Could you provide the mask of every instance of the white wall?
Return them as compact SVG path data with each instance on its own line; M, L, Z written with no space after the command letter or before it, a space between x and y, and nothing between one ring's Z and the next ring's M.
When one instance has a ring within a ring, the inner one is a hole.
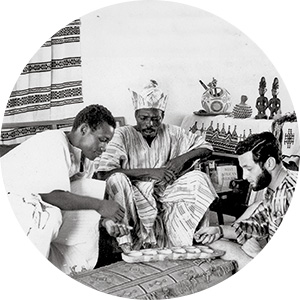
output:
M218 81L218 86L224 87L231 93L232 107L239 102L242 94L246 94L248 98L248 104L253 107L253 118L257 111L254 106L258 95L259 81L263 75L266 79L268 91L265 96L271 98L271 88L274 77L279 77L279 99L281 99L283 113L294 111L288 92L280 75L264 53L246 36L238 29L216 16L194 7L172 2L152 1L139 1L119 4L100 9L82 17L82 27L81 31L82 51L83 91L85 104L100 103L108 107L115 116L125 116L126 122L130 124L134 123L133 109L128 88L138 91L151 79L156 79L163 90L169 94L169 100L166 113L165 121L179 125L184 116L202 108L200 101L204 90L199 83L199 78L207 84L214 76Z
M15 0L6 2L1 8L2 14L0 20L3 29L1 33L2 41L6 41L0 49L2 59L1 64L0 80L1 84L0 97L1 115L3 116L6 103L15 82L24 66L45 40L69 22L100 7L104 7L123 0L91 0L87 1L77 0L51 0L51 5L39 0ZM278 0L268 1L254 0L250 1L230 0L176 0L213 12L236 24L260 45L275 64L283 77L293 100L298 113L300 113L300 106L299 101L295 101L299 96L299 76L300 62L299 58L300 44L297 40L300 25L298 1L284 1ZM245 268L232 277L217 285L187 298L197 300L201 297L209 299L221 299L242 300L265 299L280 300L284 299L295 300L299 298L299 276L295 276L295 270L300 269L300 260L294 255L300 247L299 230L299 221L300 201L292 201L291 206L284 220L276 234L264 251L259 255ZM3 245L0 250L1 254L1 267L7 278L15 278L7 281L0 287L3 295L9 294L11 299L29 296L33 300L40 300L42 294L44 300L51 300L57 296L59 291L60 298L68 297L74 299L116 299L115 297L104 294L76 282L59 271L40 254L37 249L24 234L8 202L3 185L0 184L1 200L0 225L2 229L1 234ZM299 198L299 187L297 187L295 199ZM279 96L283 99L283 92L281 87Z

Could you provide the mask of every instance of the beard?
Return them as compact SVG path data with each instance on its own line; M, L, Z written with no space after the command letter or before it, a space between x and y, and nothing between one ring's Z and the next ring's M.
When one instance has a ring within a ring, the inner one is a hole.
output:
M268 187L271 182L272 178L272 176L264 167L262 170L262 173L258 176L257 181L255 186L253 186L253 191L258 191L263 189L267 187Z

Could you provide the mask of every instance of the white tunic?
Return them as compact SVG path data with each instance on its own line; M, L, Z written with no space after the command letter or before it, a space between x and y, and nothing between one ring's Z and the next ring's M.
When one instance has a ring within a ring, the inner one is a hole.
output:
M73 186L76 185L76 193L81 194L80 188L85 191L92 190L87 185L95 186L95 182L100 184L99 199L104 193L103 182L90 179L94 172L94 163L85 158L82 174L80 171L81 149L72 146L64 132L59 130L50 130L35 135L12 150L1 158L1 165L5 187L14 212L26 234L41 252L54 264L65 273L69 273L83 269L92 269L97 263L99 235L98 225L100 216L97 212L92 210L62 211L58 208L43 201L38 193L48 193L54 190L73 191Z

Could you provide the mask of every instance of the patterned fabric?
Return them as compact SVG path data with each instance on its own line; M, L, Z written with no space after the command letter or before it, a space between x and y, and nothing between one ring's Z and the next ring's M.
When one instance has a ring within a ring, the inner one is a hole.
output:
M268 241L271 239L281 223L284 216L288 209L294 193L297 181L298 172L289 170L287 170L288 174L275 191L267 189L265 194L265 198L259 205L253 213L248 219L233 223L232 226L236 229L238 243L243 244L249 239L253 237L259 240L264 240Z
M79 282L98 291L115 296L133 299L168 299L192 294L209 288L231 276L237 269L236 261L225 261L218 259L210 261L199 259L197 260L185 260L173 261L169 260L160 262L137 263L131 264L123 261L104 267L92 271L84 272L78 274L74 273L71 277Z
M252 114L252 110L251 106L243 104L236 104L233 109L233 114L234 118L239 118L243 119L246 118L250 118Z
M56 129L60 129L64 131L71 131L73 124L74 118L69 118L61 120L44 121L38 122L39 124L25 122L22 126L20 123L11 123L10 125L6 124L2 127L1 132L0 145L16 145L21 143L36 134L42 132L46 130Z
M163 111L165 111L167 103L167 100L168 96L164 94L161 90L157 88L157 82L153 80L151 80L150 84L143 89L140 94L130 90L133 103L134 107L134 110L143 109L154 108L159 109Z
M272 120L258 120L249 118L245 119L240 119L222 115L212 116L199 116L195 115L186 116L182 122L181 127L187 131L199 134L204 137L206 141L211 143L215 152L235 153L235 149L238 143L239 142L244 140L252 134L267 131L271 131Z
M98 291L114 296L135 299L168 299L192 294L209 288L231 276L237 269L236 261L224 261L220 259L209 261L201 259L195 260L168 260L160 262L156 262L138 263L130 264L123 261L104 267L87 272L83 272L78 274L74 273L71 277L79 282Z
M45 43L41 47L24 68L13 89L4 114L4 123L9 123L37 121L41 121L67 118L72 117L83 107L82 86L81 61L80 38L80 20L76 20L60 30ZM16 131L14 133L16 139L22 134ZM32 129L32 135L41 130L36 129ZM19 143L23 141L15 141Z
M282 158L285 163L289 165L289 169L299 170L300 152L300 147L299 130L297 121L297 117L295 112L284 115L278 119L273 121L272 126L273 132L276 137L280 143L282 148Z
M172 246L191 245L194 231L211 203L217 196L213 187L206 174L199 171L193 171L185 174L169 185L162 182L158 183L151 179L145 181L129 180L126 175L118 173L113 174L107 181L107 190L110 197L128 209L124 221L129 225L134 225L137 236L132 238L137 249L144 243L159 244L163 246ZM124 169L159 168L165 165L169 160L196 148L212 148L200 136L188 133L176 126L163 124L150 147L141 134L131 126L122 127L117 129L113 138L101 158L98 171L107 171L120 168ZM155 224L159 215L162 219L165 228L163 232L155 232ZM119 243L131 242L131 237L126 237L119 238Z

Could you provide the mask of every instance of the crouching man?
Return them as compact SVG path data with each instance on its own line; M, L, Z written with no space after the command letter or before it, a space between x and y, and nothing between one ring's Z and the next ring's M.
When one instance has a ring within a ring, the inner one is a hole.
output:
M105 183L91 179L94 172L94 165L93 160L102 153L113 136L116 124L111 112L101 105L90 105L79 112L75 118L71 132L67 134L60 130L49 130L35 135L18 146L1 158L1 164L4 183L8 198L17 217L26 234L36 246L54 265L67 274L84 269L93 269L97 261L99 236L98 224L101 216L114 219L115 223L121 221L124 215L124 211L120 205L113 201L103 199Z

